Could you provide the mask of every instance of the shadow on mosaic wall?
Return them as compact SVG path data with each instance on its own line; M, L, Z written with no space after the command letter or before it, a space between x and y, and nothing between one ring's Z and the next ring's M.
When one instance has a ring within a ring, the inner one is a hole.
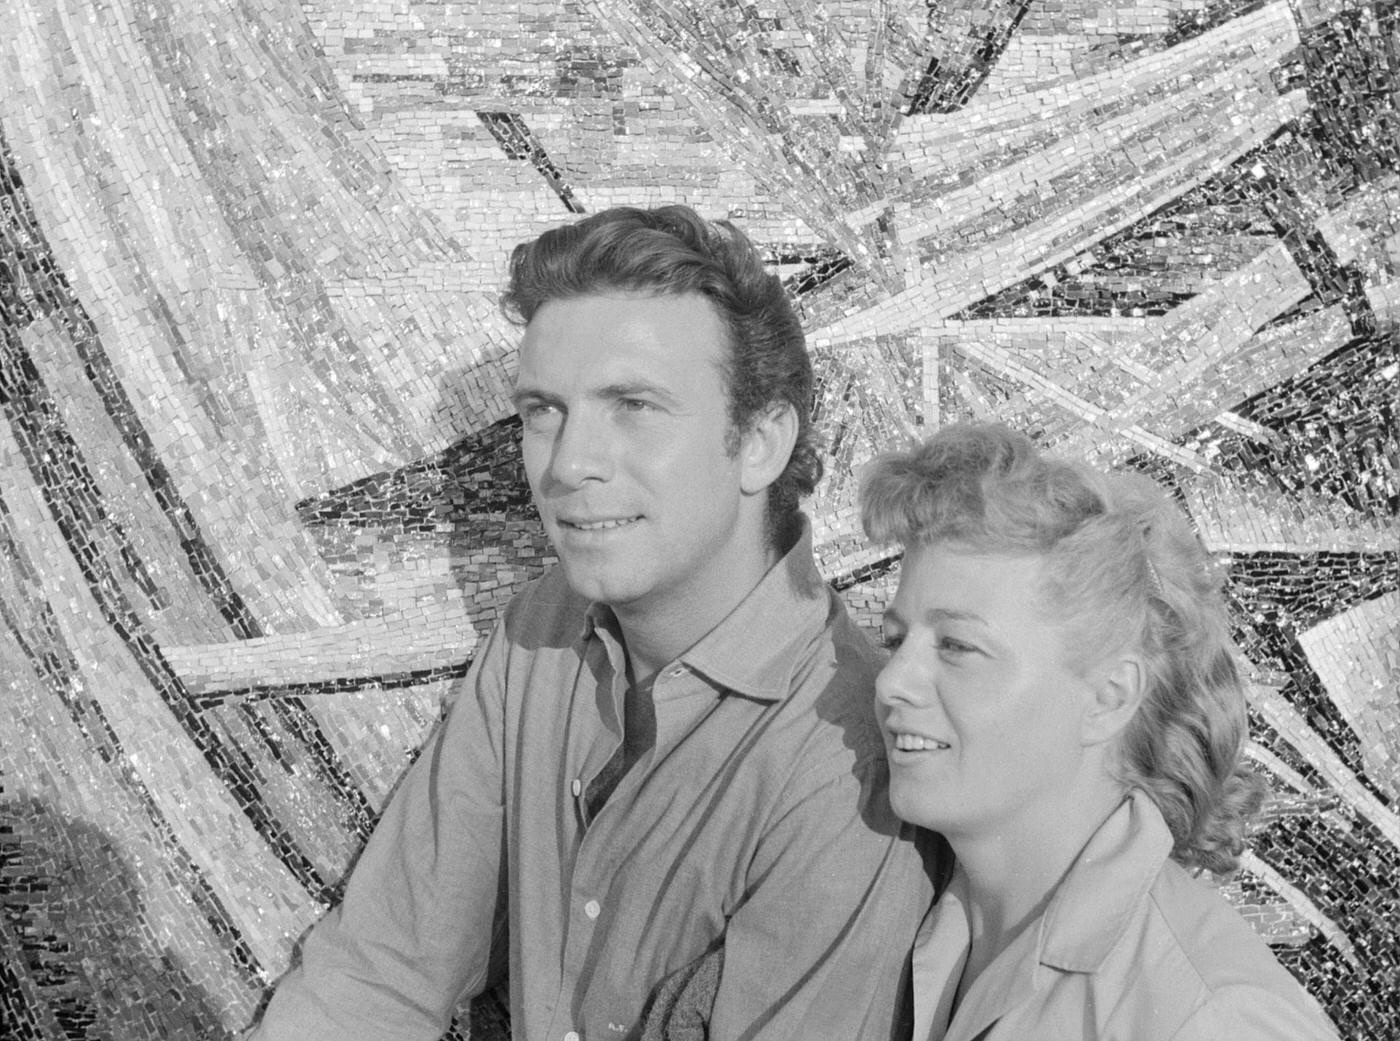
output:
M161 1040L174 1037L217 1039L230 1037L189 971L161 944L159 923L151 922L137 896L140 891L135 869L122 858L107 835L90 823L69 819L38 800L21 798L7 802L7 827L0 834L0 874L4 887L3 911L8 929L21 941L16 949L6 943L6 994L23 996L11 1006L17 1019L8 1020L7 1036L110 1038L122 1041Z
M505 601L552 559L522 478L508 391L516 334L495 308L508 247L550 225L615 203L682 201L747 228L797 300L816 357L829 475L811 506L820 565L866 626L875 624L897 582L899 561L858 535L852 474L877 448L966 416L999 416L1058 449L1145 470L1174 490L1212 549L1229 557L1233 621L1253 671L1251 755L1275 789L1240 876L1224 889L1354 1041L1400 1035L1400 622L1399 510L1400 286L1400 6L1393 2L1201 3L769 3L582 0L537 11L506 2L345 9L326 0L255 0L214 10L194 0L4 0L0 66L0 758L4 1013L20 1038L216 1036L244 1025L338 885L393 786ZM505 1036L498 1003L484 1002L456 1035Z

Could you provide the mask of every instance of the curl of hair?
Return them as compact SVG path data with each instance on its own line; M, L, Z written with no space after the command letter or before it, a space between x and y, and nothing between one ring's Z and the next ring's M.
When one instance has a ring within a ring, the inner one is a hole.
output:
M814 396L813 375L800 322L777 276L766 270L759 254L745 234L728 221L706 221L687 206L671 205L652 209L617 207L552 230L512 250L508 285L501 302L504 312L515 324L527 324L545 302L597 293L700 294L710 300L728 333L729 346L723 372L731 425L729 451L737 451L740 436L758 417L777 405L791 405L797 415L798 436L787 466L768 490L767 512L769 540L780 547L792 541L798 529L800 500L814 490L824 471L811 422Z
M1062 629L1073 667L1084 669L1125 650L1135 651L1145 663L1145 691L1142 705L1116 743L1116 777L1126 787L1141 788L1161 810L1174 838L1173 858L1184 865L1224 873L1236 868L1250 818L1259 810L1266 786L1242 761L1247 729L1244 689L1217 573L1182 512L1150 478L1130 472L1102 472L1086 465L1042 455L1028 438L999 424L971 423L946 427L912 450L882 456L867 472L862 489L862 519L867 534L876 541L909 544L948 543L973 552L1040 555L1047 565L1038 603Z

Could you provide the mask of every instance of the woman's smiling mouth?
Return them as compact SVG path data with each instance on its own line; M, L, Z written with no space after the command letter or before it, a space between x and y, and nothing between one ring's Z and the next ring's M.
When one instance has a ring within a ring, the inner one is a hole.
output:
M951 747L948 743L920 734L905 732L891 733L892 742L895 748L901 751L919 751L944 750Z

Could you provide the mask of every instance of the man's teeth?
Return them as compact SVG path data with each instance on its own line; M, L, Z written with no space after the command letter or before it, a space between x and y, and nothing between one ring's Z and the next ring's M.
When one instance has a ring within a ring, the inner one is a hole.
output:
M619 527L632 523L640 518L634 517L624 518L585 523L575 522L566 522L572 527L586 531L602 530Z
M897 749L905 751L917 751L949 748L950 746L943 742L917 734L899 733L894 736L894 744Z

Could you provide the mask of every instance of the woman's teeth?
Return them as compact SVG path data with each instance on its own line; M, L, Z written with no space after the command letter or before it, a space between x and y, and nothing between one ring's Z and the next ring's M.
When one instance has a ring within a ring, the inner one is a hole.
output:
M894 744L897 749L904 751L916 751L942 749L950 748L948 744L922 735L906 733L894 734Z

